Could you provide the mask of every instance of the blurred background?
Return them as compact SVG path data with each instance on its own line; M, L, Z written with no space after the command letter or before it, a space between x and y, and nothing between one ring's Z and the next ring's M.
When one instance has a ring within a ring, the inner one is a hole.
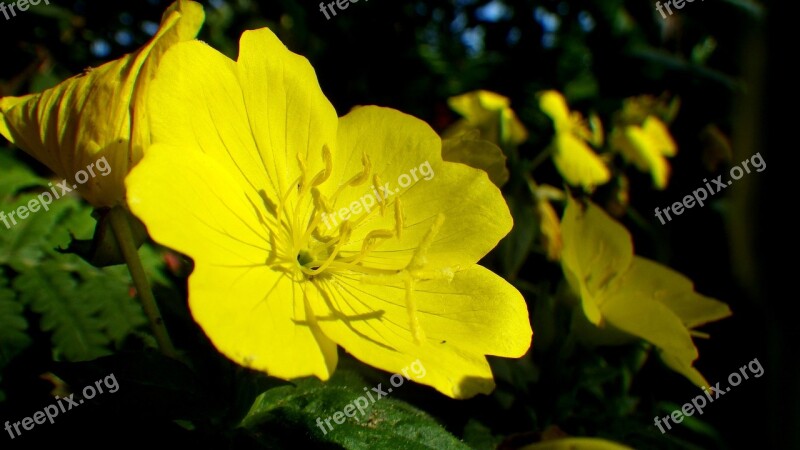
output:
M734 316L704 328L712 339L696 341L701 354L697 367L712 384L758 357L766 376L745 382L708 407L702 417L663 436L653 427L653 415L664 415L697 395L697 388L650 358L630 381L623 376L638 349L583 350L559 360L553 349L536 349L524 365L495 362L499 389L493 396L458 403L423 389L404 392L403 400L423 409L470 446L515 448L554 428L575 435L602 436L639 448L777 449L800 448L798 362L789 345L797 343L797 327L777 296L789 278L767 270L766 237L780 235L774 208L767 207L767 185L776 182L780 168L773 148L784 143L787 116L782 113L778 61L788 56L775 23L782 4L744 0L694 1L664 19L650 0L435 0L415 1L361 0L327 20L315 1L203 0L207 19L199 37L235 60L240 33L268 25L291 50L311 60L323 90L342 116L358 104L389 106L422 118L440 133L460 117L448 107L447 98L480 88L506 95L531 136L517 149L521 158L534 161L552 139L552 125L539 109L536 94L546 88L562 91L572 108L610 118L625 98L642 95L679 97L680 109L670 129L679 147L667 190L653 190L647 174L627 172L626 185L599 189L594 198L601 205L623 198L619 219L632 233L637 254L660 261L694 280L697 291L730 304ZM168 1L117 1L53 0L7 18L0 15L0 96L39 92L74 74L137 49L153 35ZM543 256L525 227L536 227L523 210L527 200L513 178L503 189L515 213L515 231L486 263L519 286L535 313L558 289L562 270ZM0 390L6 394L0 405L0 420L18 419L33 412L32 399L42 387L28 381L32 375L52 371L64 357L48 348L46 331L32 331L32 346L14 354L4 353L0 329ZM676 202L693 189L759 151L770 169L743 177L711 203L661 226L650 211ZM149 420L133 407L115 418L129 423L108 428L141 436L172 435L176 442L213 443L214 448L250 448L251 440L184 427L177 429L167 421ZM2 141L3 162L16 161L42 177L52 176L41 165ZM166 269L165 295L180 298L186 274ZM563 183L549 160L536 168L536 182L559 186ZM103 434L76 418L69 422L78 435ZM41 318L33 310L25 312L33 330ZM168 266L170 254L160 253L152 258ZM186 316L179 303L167 315ZM511 255L509 247L528 249Z

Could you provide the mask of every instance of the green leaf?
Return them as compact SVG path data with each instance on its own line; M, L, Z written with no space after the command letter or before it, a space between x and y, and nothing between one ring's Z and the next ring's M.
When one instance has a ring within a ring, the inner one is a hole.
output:
M172 286L172 283L165 273L166 263L164 257L164 252L163 248L157 248L152 245L146 243L139 248L139 255L146 274L152 285Z
M123 264L125 263L110 222L110 208L98 208L91 215L97 220L91 222L93 239L80 240L73 237L66 248L58 250L62 253L73 253L78 255L83 259L96 267L105 267ZM124 213L128 219L133 235L136 247L141 246L147 239L147 232L144 224L129 212L125 211ZM84 221L81 225L88 228L89 224Z
M0 221L0 252L0 263L9 265L18 272L22 272L36 266L47 254L51 253L51 236L58 235L52 230L60 228L62 236L69 235L60 225L69 218L69 214L76 205L74 201L63 199L56 200L48 206L48 210L40 209L35 212L30 212L25 219L20 219L16 214L11 218L10 213L21 206L26 205L31 201L37 199L37 195L25 194L9 202L0 201L0 211L6 215L7 222Z
M326 446L332 448L362 449L381 448L424 449L468 449L466 445L450 434L432 418L422 411L400 400L379 396L363 379L346 370L339 369L326 384L314 378L299 380L295 386L284 386L269 390L258 397L242 423L264 446L296 446L298 436L312 439L317 446ZM391 386L388 381L381 384L380 389L387 392ZM352 417L343 416L346 406ZM335 423L334 414L340 420L340 424ZM361 405L361 409L356 409L356 402Z
M470 419L465 426L464 435L464 440L469 444L470 448L477 450L491 450L496 449L503 439L499 436L493 436L490 428L475 419Z
M95 272L82 286L83 295L95 302L99 303L99 317L104 326L104 333L116 344L121 344L123 340L137 328L146 324L147 320L139 303L130 294L130 278L126 266L118 266L105 270Z
M22 300L31 307L34 312L42 315L40 326L43 331L52 332L52 339L55 352L66 359L75 361L91 359L108 354L109 339L103 330L107 327L100 318L101 303L94 300L91 295L81 291L76 280L70 272L66 272L56 262L44 262L37 269L23 273L14 280L14 287L20 294Z
M501 241L500 246L504 271L510 279L514 279L529 255L535 237L536 227L536 218L532 206L524 200L516 199L510 196L507 200L514 222L514 226L509 234Z
M17 193L21 189L34 186L46 186L47 181L37 175L26 165L17 160L10 151L3 149L0 153L0 165L3 169L3 174L0 178L0 202L5 202Z
M6 280L0 275L0 320L0 369L4 368L12 359L30 345L31 341L26 332L28 324L23 314L23 305L15 299L15 295L13 291L5 288L6 284Z

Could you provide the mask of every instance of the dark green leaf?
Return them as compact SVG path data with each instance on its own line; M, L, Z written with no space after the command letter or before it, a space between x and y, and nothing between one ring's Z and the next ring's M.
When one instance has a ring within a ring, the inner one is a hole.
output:
M500 246L503 258L502 260L505 273L513 280L527 258L532 245L536 230L536 221L532 206L528 204L525 200L517 200L509 197L508 203L514 222L514 226L512 230L501 242Z
M57 264L52 262L45 262L34 271L25 272L14 280L14 288L20 293L21 299L37 313L42 315L40 326L43 331L52 332L52 339L55 351L68 360L87 360L108 354L109 339L102 331L107 327L100 318L101 303L80 291L76 279Z
M23 305L15 299L14 292L5 288L6 284L6 280L0 275L0 369L6 366L10 360L31 344L31 340L25 332L28 327L28 323L23 315Z
M272 389L259 396L241 425L252 431L265 446L299 446L298 435L309 438L317 445L333 448L362 449L380 448L415 449L467 449L466 445L453 436L427 414L402 401L386 397L380 398L360 377L340 368L327 384L315 379L302 379L294 386L286 386ZM382 384L381 389L388 392L391 385L387 382ZM352 417L344 416L345 406ZM334 414L340 422L344 419L343 423L337 424L333 418ZM360 410L355 407L356 402L362 405Z

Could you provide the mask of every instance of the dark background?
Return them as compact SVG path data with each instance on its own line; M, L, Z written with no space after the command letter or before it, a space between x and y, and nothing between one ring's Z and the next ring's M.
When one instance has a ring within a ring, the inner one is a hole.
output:
M681 109L671 129L679 145L669 189L659 192L650 188L648 176L631 171L631 215L621 219L634 235L637 253L664 262L694 280L698 292L726 301L734 312L733 317L707 327L713 339L697 341L701 356L697 366L712 384L757 357L765 370L765 377L745 382L708 408L702 418L719 431L720 439L701 440L682 430L672 432L704 448L800 448L798 401L798 363L790 344L798 342L792 311L797 296L784 284L794 276L766 268L777 257L766 249L787 252L794 239L777 224L791 223L787 216L774 217L793 208L790 191L781 187L782 204L776 202L774 185L783 167L774 148L785 147L787 91L795 92L794 84L782 83L782 59L795 57L782 47L779 4L731 0L688 3L666 22L648 1L599 0L486 2L477 0L392 2L388 0L361 0L327 21L314 1L219 1L203 2L208 19L199 37L235 59L241 31L268 25L290 49L307 57L315 68L323 90L341 115L357 104L387 105L420 117L439 131L458 118L447 106L446 98L474 89L489 89L507 96L532 136L520 149L521 156L531 159L545 148L551 136L548 122L538 110L535 94L542 89L561 89L575 109L594 109L607 118L627 96L667 93L681 97ZM6 20L0 14L0 41L3 45L0 69L0 95L18 95L43 89L77 72L132 51L148 39L169 1L79 1L55 0ZM670 204L712 177L759 151L770 169L746 176L725 192L725 197L661 226L649 211ZM659 366L647 364L631 389L645 408L656 401L686 402L696 395L696 388ZM465 405L436 398L418 399L410 399L457 432L467 417L482 415L480 400ZM702 132L708 124L714 124L732 141L733 157L715 169L703 164L707 151ZM169 424L146 421L138 438L159 434L175 437L177 443L212 443L221 437L185 432ZM501 434L531 432L531 421L517 417L496 417L494 431ZM25 396L5 379L12 415L0 404L0 418L25 416ZM535 282L554 272L539 257L530 259L519 276ZM536 171L537 181L560 186L559 177L549 162ZM77 414L60 427L78 426L81 433L103 434L98 425L90 429ZM129 412L124 430L137 430L136 414ZM715 50L706 56L702 49L713 43ZM652 419L643 418L641 424L652 428ZM767 237L781 239L767 246Z

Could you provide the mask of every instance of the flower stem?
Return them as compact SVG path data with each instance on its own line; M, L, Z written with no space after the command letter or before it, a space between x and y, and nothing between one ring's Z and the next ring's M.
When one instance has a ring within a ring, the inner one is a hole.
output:
M126 211L119 205L110 210L109 215L111 226L123 257L128 267L144 311L148 319L152 331L156 339L160 351L166 356L177 359L177 353L172 343L156 302L139 256L128 219Z

